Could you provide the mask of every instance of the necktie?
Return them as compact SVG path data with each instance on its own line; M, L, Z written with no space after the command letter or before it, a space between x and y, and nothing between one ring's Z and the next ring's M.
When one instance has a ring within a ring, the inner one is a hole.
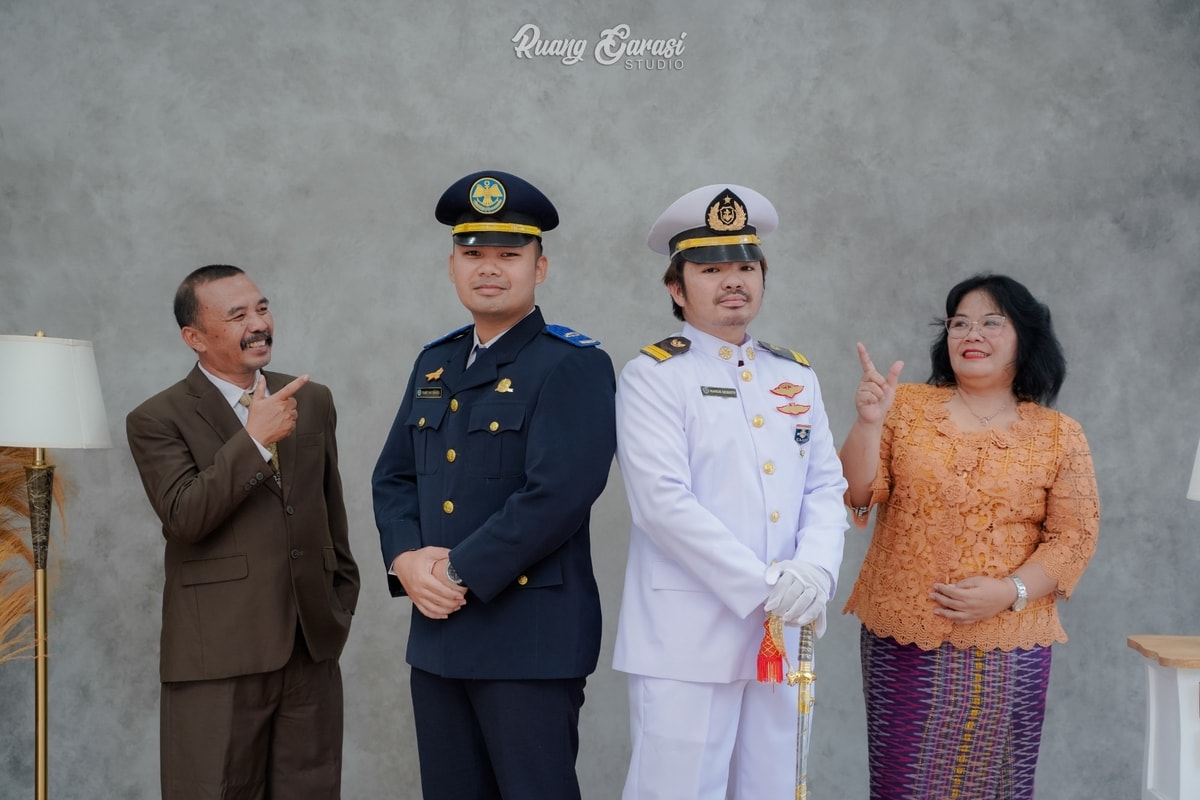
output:
M468 368L486 352L487 348L482 345L476 345L473 349L468 360L467 366Z
M272 466L276 473L276 480L279 481L279 462L276 443L270 443L267 447L270 453L270 459ZM238 401L242 406L249 407L254 399L250 393L244 393Z

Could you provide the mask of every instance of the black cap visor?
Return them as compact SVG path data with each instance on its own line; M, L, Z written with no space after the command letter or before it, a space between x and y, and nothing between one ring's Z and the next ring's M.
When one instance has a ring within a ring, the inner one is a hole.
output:
M474 231L455 234L452 238L455 244L463 246L482 246L521 247L535 240L537 237L527 234L496 231Z
M687 261L704 264L738 262L762 261L763 257L760 247L755 244L725 244L721 245L698 247L680 251L679 255Z

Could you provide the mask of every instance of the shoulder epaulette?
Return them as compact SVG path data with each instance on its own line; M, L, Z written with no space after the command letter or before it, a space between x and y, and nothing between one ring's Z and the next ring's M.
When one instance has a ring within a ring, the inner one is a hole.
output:
M759 347L766 350L779 357L793 361L807 367L811 367L810 363L804 355L797 351L785 347L774 345L764 341L760 340L757 343Z
M468 324L446 334L424 345L422 349L428 349L443 343L449 341L459 338L471 329L472 325Z
M548 334L579 347L591 347L600 345L600 341L562 325L550 324L545 326L544 332Z
M674 356L687 352L690 348L691 343L689 339L681 336L673 336L656 343L643 347L640 352L653 358L660 363Z

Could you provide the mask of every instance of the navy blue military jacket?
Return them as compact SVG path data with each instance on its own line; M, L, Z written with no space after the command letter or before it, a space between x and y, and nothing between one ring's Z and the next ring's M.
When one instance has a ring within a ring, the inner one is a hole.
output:
M445 620L431 620L413 608L407 656L410 665L448 678L535 679L581 677L596 669L601 637L601 612L590 552L589 509L605 487L615 449L614 375L610 357L585 336L546 324L537 308L465 368L473 342L470 326L428 346L418 357L403 399L373 475L374 508L385 567L401 552L428 546L451 548L451 561L469 591L466 605ZM405 594L398 580L387 576L393 597Z

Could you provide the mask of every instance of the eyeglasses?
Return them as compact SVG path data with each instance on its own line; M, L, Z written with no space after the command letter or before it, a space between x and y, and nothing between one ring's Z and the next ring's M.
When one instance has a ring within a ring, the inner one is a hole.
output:
M985 338L993 338L999 335L1004 328L1006 321L1006 317L1002 315L987 315L981 320L975 321L963 316L953 316L945 319L944 324L950 339L964 339L976 325L981 333Z

